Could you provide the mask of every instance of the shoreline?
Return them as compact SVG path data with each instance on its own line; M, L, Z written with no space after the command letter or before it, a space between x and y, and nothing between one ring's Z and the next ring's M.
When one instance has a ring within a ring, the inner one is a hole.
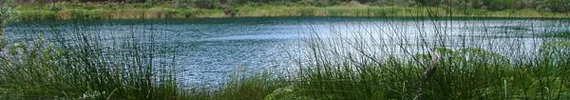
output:
M200 20L229 20L260 19L294 19L311 18L322 19L333 18L331 19L339 18L341 19L346 18L351 19L349 18L366 19L389 19L406 20L419 19L426 20L430 19L441 20L494 20L566 20L570 19L570 17L528 17L530 16L522 17L506 17L482 16L484 17L478 16L454 16L438 17L416 16L242 16L238 17L205 17L183 18L166 18L146 19L138 18L127 19L129 18L123 19L57 19L51 20L53 19L39 20L21 20L15 23L11 23L12 25L24 22L44 21L49 23L51 21L87 21L85 22L94 21L125 21L134 20L134 21L138 20L142 21L147 20L179 20L183 21Z
M22 5L17 9L20 13L20 20L51 20L90 19L181 19L204 18L239 18L262 17L427 17L432 16L467 18L570 18L570 14L547 12L542 12L534 10L510 10L492 11L481 9L455 10L453 8L437 7L412 7L390 6L374 6L362 5L358 6L350 5L340 5L319 7L315 6L287 6L272 4L257 6L238 5L232 8L236 10L237 16L227 16L222 9L204 9L188 7L173 7L160 5L145 7L138 7L137 4L108 4L68 3L57 3L53 5L34 4Z

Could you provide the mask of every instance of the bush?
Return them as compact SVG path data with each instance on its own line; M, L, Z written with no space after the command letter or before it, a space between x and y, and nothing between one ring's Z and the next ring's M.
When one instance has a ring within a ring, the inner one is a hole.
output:
M218 2L205 0L199 0L201 1L196 1L192 3L194 7L198 8L207 9L212 9L216 8L216 3Z
M487 8L487 9L492 10L502 10L511 8L514 2L512 1L514 0L487 0L485 3L485 4Z
M559 12L563 13L566 12L570 12L570 0L547 0L547 7L550 11L555 12Z

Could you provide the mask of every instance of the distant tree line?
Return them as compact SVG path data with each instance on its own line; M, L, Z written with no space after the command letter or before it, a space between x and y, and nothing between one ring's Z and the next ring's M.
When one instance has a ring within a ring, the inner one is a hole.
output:
M64 1L71 2L112 2L133 3L156 2L173 2L177 4L189 4L191 3L197 5L214 5L221 2L225 1L231 3L237 4L244 3L262 3L285 2L298 2L311 4L316 5L331 5L351 2L356 1L363 4L382 5L398 5L417 6L421 5L426 6L443 6L461 8L485 9L492 10L517 9L532 9L545 10L553 12L570 12L570 0L228 0L186 0L17 0L18 2L23 3L41 3L60 2Z
M516 9L533 9L548 10L554 12L569 12L570 10L570 0L415 0L417 3L428 6L445 6L452 7L467 8L484 9L493 10Z

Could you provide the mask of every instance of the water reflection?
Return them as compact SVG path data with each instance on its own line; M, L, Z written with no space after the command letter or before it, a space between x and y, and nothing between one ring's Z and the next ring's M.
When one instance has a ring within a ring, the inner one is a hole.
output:
M165 50L176 51L180 74L179 80L188 86L199 85L217 86L224 83L232 73L239 70L243 73L253 73L270 70L277 71L287 71L294 70L297 65L293 59L305 56L305 43L308 38L313 38L317 36L329 44L343 48L352 48L356 45L346 43L360 43L357 41L367 41L360 44L369 47L368 54L382 56L389 51L393 54L401 54L402 49L406 49L412 53L422 53L425 46L445 45L449 47L480 47L507 55L516 55L516 53L508 50L519 50L533 54L543 41L541 38L536 38L537 34L552 32L568 31L567 24L559 20L499 19L465 19L443 20L421 20L410 18L249 18L227 19L216 19L163 20L113 20L84 22L68 21L24 22L8 27L8 36L15 41L32 40L39 33L48 33L59 32L70 35L75 33L100 34L103 45L110 45L114 42L119 42L130 36L143 37L156 36L155 43L161 48L169 48ZM405 48L398 47L406 44ZM49 33L44 35L50 37ZM149 38L140 38L144 40Z

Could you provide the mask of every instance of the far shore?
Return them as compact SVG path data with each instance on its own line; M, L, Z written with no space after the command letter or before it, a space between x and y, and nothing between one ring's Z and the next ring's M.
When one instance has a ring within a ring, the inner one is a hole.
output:
M57 3L53 4L25 4L18 6L21 20L57 20L80 19L172 19L195 18L218 18L241 17L297 17L304 16L327 17L478 17L501 18L570 18L569 14L539 11L530 9L517 10L509 9L507 10L493 11L481 9L460 9L441 7L411 7L389 6L350 5L318 6L292 5L265 4L261 5L240 5L232 6L231 10L234 16L231 16L223 12L229 10L217 8L208 9L188 7L174 7L167 5L160 5L146 6L142 4L125 4L103 3Z

